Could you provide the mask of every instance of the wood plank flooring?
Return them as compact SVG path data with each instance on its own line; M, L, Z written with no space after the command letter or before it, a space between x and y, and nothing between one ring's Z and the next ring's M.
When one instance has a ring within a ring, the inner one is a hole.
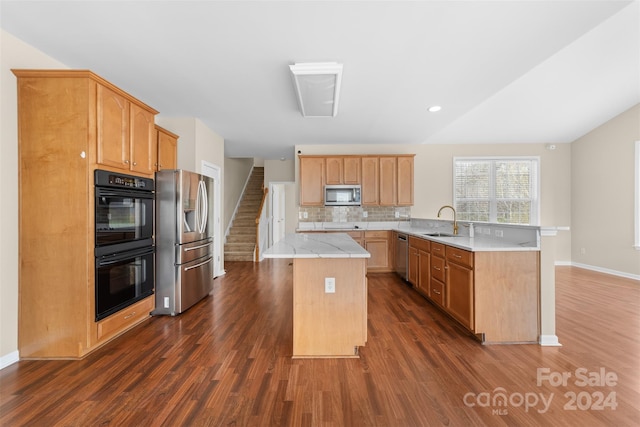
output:
M542 347L535 345L481 346L446 316L392 274L369 275L368 342L357 359L292 359L292 268L288 260L266 260L261 263L226 263L227 275L215 280L214 293L179 317L154 317L80 361L21 361L0 371L0 426L440 426L631 426L640 424L640 286L637 282L569 267L557 267L557 331L562 347ZM590 373L603 369L618 376L615 386L576 386L578 368ZM570 372L567 385L537 384L537 369L547 368L551 378ZM595 409L599 394L615 396L616 408ZM576 395L575 411L571 407L571 393ZM499 398L501 391L507 399L505 406ZM551 402L547 408L540 399Z

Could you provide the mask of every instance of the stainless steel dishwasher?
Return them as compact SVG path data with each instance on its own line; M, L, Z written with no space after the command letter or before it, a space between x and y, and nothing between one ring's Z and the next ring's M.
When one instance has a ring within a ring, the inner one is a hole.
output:
M408 280L408 239L406 234L401 233L397 233L396 250L395 258L396 264L396 272L404 281Z

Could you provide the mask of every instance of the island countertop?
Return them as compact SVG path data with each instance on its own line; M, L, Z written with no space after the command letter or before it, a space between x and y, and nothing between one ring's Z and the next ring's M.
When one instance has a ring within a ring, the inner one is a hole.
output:
M370 253L363 248L346 233L329 233L325 234L313 233L297 233L295 234L288 234L273 246L265 251L263 255L266 258L370 258Z

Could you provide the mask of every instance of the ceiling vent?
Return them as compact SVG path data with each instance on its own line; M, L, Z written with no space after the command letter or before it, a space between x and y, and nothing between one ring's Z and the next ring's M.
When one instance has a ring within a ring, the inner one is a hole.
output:
M291 71L298 101L303 117L334 117L337 115L343 65L333 62L326 62L324 63L298 63L289 66Z

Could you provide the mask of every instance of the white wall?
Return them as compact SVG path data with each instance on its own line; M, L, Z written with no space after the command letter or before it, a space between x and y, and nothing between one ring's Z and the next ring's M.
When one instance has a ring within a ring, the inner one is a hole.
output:
M3 202L0 211L0 368L18 359L17 329L18 311L18 155L17 132L17 83L10 69L69 69L65 65L21 41L5 31L0 29L0 198Z
M640 104L630 109L578 139L572 145L572 187L571 191L572 207L572 261L578 265L608 272L624 273L630 277L640 279L640 250L634 249L634 163L635 141L640 140Z

